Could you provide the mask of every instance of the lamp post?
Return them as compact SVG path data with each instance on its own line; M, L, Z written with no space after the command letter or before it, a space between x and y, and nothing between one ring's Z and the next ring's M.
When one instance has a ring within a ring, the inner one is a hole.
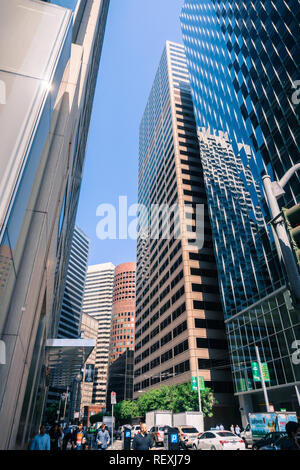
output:
M270 175L264 175L262 178L264 186L266 198L271 214L272 218L271 222L275 229L282 255L283 260L291 288L298 302L300 300L300 277L298 269L291 246L282 213L278 204L277 199L278 199L285 194L284 188L285 186L296 171L300 170L300 163L291 168L283 177L280 181L271 182L271 178Z

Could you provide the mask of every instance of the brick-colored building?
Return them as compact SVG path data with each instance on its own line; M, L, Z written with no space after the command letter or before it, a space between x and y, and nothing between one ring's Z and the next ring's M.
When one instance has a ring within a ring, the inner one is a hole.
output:
M137 281L134 398L138 397L140 392L166 385L186 383L191 381L192 376L203 376L207 387L213 390L219 403L214 410L215 419L225 424L231 420L234 399L223 313L219 294L218 277L213 247L199 148L184 47L167 41L140 127L139 164L139 203L143 209L139 217L140 232L137 247ZM158 204L170 207L177 205L179 211L168 218L160 217L157 233L150 233L145 221L153 206ZM196 208L204 205L204 213L200 224L196 225ZM195 235L202 232L204 237L203 248L195 245ZM169 223L169 236L165 237L166 224Z

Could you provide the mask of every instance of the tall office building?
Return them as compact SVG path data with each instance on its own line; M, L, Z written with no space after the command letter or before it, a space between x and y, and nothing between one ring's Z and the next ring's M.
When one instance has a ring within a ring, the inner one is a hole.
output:
M31 437L37 433L40 424L47 386L67 385L78 372L91 348L92 340L69 339L59 340L56 336L68 257L75 220L93 99L109 4L109 0L62 0L49 2L30 0L2 0L0 7L0 123L1 132L0 165L0 340L6 344L6 363L0 366L0 424L1 428L0 449L25 448Z
M115 266L111 263L105 263L103 264L89 266L87 272L83 306L83 312L88 315L94 318L98 321L98 331L96 347L95 373L92 403L106 408L106 401L109 357L109 352L111 325L113 295Z
M213 390L219 403L214 409L214 419L226 422L234 417L232 386L222 308L219 293L216 265L213 250L211 233L194 114L184 47L167 41L140 126L138 198L141 205L139 220L139 235L137 247L137 281L134 397L141 391L166 385L190 382L193 376L203 376L207 387ZM153 209L155 204L178 207L167 217ZM196 218L198 211L204 204L204 213L200 222ZM204 236L203 245L195 242L195 235L200 238ZM150 231L147 215L151 212ZM164 236L169 231L170 237Z
M79 228L75 226L73 233L69 258L68 262L66 279L63 297L57 337L60 338L80 338L82 307L86 276L88 264L89 248L89 240L83 232Z
M115 270L112 313L111 334L109 354L109 369L107 399L107 408L110 408L110 394L114 390L118 402L127 399L132 399L133 383L133 362L135 334L135 305L136 299L135 295L136 277L136 263L132 262L128 262L117 266Z
M300 158L294 146L300 130L295 128L296 111L292 101L292 80L296 79L296 65L290 54L297 49L299 23L286 2L243 2L211 0L186 0L181 17L182 28L191 83L192 94L213 235L225 321L229 340L235 393L239 398L244 424L250 411L266 411L261 383L253 380L251 364L257 361L255 346L259 348L261 360L268 365L271 381L267 383L269 399L276 409L285 408L294 411L297 407L297 393L295 386L299 386L299 368L293 360L293 344L300 336L299 314L293 302L272 229L267 223L269 218L263 192L261 175L266 171L278 178ZM293 205L299 197L299 180L294 176L286 193L285 204Z

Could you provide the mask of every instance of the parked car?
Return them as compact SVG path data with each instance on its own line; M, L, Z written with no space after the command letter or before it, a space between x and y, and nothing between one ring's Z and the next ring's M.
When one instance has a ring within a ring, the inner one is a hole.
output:
M177 427L179 431L180 438L185 447L192 447L194 440L199 437L200 433L199 433L198 429L193 426L189 425L185 425L181 426L177 426Z
M263 438L255 442L252 447L253 450L260 450L262 447L271 446L277 442L281 437L285 437L286 435L286 433L282 432L272 432L267 434L263 437Z
M245 443L241 438L234 434L229 431L208 431L197 437L193 442L193 449L198 450L245 450Z
M170 427L167 425L161 425L157 426L154 426L150 428L149 433L154 442L156 447L160 445L164 446L164 439L165 429Z
M131 438L133 439L135 436L136 435L140 432L140 425L133 425L131 428Z

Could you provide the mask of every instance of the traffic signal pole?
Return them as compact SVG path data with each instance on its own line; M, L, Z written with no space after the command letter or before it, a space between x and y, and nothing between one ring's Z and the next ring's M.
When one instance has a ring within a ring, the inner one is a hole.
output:
M268 174L262 177L267 201L272 217L272 224L275 228L281 251L284 264L292 291L299 302L300 300L300 276L288 235L282 213L278 204L277 199L285 194L284 187L296 171L300 170L300 164L293 167L279 182L271 182L271 178Z

